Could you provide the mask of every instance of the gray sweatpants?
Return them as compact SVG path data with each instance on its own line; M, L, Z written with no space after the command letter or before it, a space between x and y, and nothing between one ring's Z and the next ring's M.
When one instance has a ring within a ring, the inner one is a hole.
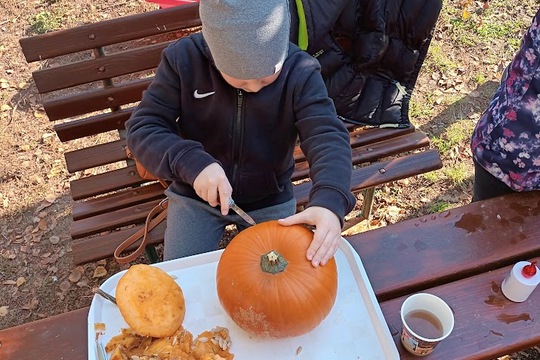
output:
M211 251L217 250L226 226L230 224L236 224L239 232L249 226L245 221L236 214L223 216L220 211L219 207L215 208L206 203L176 194L167 189L165 193L169 199L167 219L167 224L164 241L164 260L169 260ZM285 203L252 211L248 214L258 223L287 217L295 213L297 200L293 199Z

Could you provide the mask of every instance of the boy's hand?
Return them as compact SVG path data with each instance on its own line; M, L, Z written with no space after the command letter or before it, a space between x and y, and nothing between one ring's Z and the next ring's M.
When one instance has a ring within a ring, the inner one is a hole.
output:
M307 251L306 256L311 262L314 267L318 266L319 264L324 266L336 253L341 239L341 225L339 219L334 213L327 209L322 207L315 206L309 207L303 211L283 219L277 220L281 225L306 224L315 226L314 236L311 244Z
M203 169L195 179L193 185L193 187L199 197L208 202L213 208L221 203L221 212L223 215L227 215L229 211L229 199L232 194L232 187L229 182L223 169L218 163L212 163L212 164Z

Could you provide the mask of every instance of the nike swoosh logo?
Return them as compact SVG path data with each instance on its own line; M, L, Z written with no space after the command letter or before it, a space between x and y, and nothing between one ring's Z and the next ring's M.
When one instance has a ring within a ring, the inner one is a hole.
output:
M201 99L212 95L216 93L215 92L199 93L198 90L195 90L193 94L194 98L199 99Z

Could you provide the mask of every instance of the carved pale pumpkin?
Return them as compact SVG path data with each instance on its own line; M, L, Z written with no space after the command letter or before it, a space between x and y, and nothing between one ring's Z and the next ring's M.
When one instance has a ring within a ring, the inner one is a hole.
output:
M306 257L307 250L313 238L313 232L302 225L282 226L276 221L269 221L247 228L234 237L223 253L218 264L216 277L218 297L224 309L236 324L252 335L267 338L284 338L302 335L316 328L329 314L335 301L337 292L337 267L333 257L325 266L313 267Z

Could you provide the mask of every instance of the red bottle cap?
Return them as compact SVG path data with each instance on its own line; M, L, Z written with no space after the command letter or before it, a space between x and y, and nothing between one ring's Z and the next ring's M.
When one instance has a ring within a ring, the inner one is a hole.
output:
M524 266L522 270L522 275L527 278L534 277L532 276L536 275L537 270L536 265L537 261L533 261L528 265Z

